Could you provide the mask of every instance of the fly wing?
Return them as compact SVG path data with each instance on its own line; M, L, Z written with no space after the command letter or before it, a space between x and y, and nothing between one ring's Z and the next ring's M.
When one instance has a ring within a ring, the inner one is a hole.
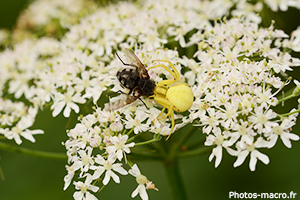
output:
M129 61L129 64L135 65L137 67L140 74L140 78L143 79L148 79L150 78L147 70L144 65L134 53L133 51L127 48L127 49L124 50L125 55L127 60L128 63Z
M140 96L136 96L126 95L128 96L124 99L125 98L120 98L116 100L115 99L111 99L109 107L109 110L112 111L117 110L132 103L137 100Z
M126 105L130 104L137 100L140 96L140 95L136 96L129 96L126 101Z
M124 107L125 106L132 103L142 96L139 94L135 95L135 96L124 93L121 92L121 95L112 98L108 101L110 102L109 109L111 111L117 110ZM112 94L114 94L113 92Z

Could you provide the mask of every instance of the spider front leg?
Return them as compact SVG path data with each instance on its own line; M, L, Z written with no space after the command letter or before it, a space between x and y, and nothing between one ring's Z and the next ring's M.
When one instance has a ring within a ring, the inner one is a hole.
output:
M168 117L171 121L171 128L170 133L166 140L168 140L172 133L175 126L174 113L173 105L167 100L164 98L156 96L154 96L154 100L158 103L163 106L163 108L161 112L158 117L158 118L162 119ZM165 112L163 111L167 108L168 109L168 113L163 116L161 115Z
M175 79L164 80L159 82L159 84L164 85L170 86L171 85L175 82L179 80L180 79L180 75L179 73L174 66L170 61L162 60L154 60L154 62L157 61L163 62L167 62L172 69L173 70L171 70L166 66L163 64L156 65L149 68L147 69L149 70L153 68L160 67L161 67L168 71L174 78Z

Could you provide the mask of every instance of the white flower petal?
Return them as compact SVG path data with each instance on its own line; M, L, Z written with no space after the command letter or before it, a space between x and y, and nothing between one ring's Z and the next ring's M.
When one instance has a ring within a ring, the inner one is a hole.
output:
M122 166L121 168L121 164L114 164L112 167L113 170L123 175L127 175L128 173Z
M269 139L268 146L268 148L270 148L274 147L275 143L276 144L278 137L278 135L274 134L273 134L267 139Z
M74 113L78 113L80 110L78 105L72 102L68 103L68 104L70 107L71 108L76 112Z
M63 113L64 117L68 118L70 115L71 109L68 103L66 107L67 108L65 108Z
M35 142L35 139L32 135L29 130L25 131L22 131L24 132L20 133L21 136L30 141L33 143Z
M216 155L215 168L217 168L220 163L222 159L222 146L217 146L217 147L213 149L213 153Z
M110 171L110 175L116 183L120 183L120 180L118 176L112 171Z
M255 171L257 161L257 157L253 155L253 151L250 156L250 158L249 167L251 171Z
M110 179L111 175L112 172L109 170L107 172L106 170L105 176L103 180L103 184L106 185L107 185Z
M131 196L132 198L136 197L139 193L139 189L140 185L138 185L138 187L132 192Z
M258 159L264 163L264 164L268 164L270 160L269 160L268 156L267 156L264 154L256 150L254 150L251 152L250 163L250 170L253 171L255 170L255 167L257 160Z
M16 134L14 137L15 142L19 145L23 142L22 141L19 134Z
M88 192L86 192L86 196L85 200L98 200L98 198L97 198L92 194ZM96 192L96 191L95 190L95 192Z
M74 200L82 200L83 199L83 195L85 195L80 191L76 191L78 192L74 192L73 196Z
M248 155L249 153L249 152L245 150L243 151L239 153L238 152L238 157L233 166L236 167L241 165L244 161Z
M131 175L136 177L137 176L141 174L139 169L135 163L130 170L129 171L129 172Z
M93 179L97 179L98 178L102 175L105 170L104 167L101 166L100 165L94 173L92 177Z
M62 101L56 104L52 113L52 116L55 117L59 114L65 105L65 102ZM54 104L51 106L52 109Z
M142 200L148 200L148 195L146 191L146 189L144 185L141 185L140 189L139 190L140 198L141 196Z
M99 187L97 187L99 186L89 185L89 190L94 191L92 192L97 192L99 189Z

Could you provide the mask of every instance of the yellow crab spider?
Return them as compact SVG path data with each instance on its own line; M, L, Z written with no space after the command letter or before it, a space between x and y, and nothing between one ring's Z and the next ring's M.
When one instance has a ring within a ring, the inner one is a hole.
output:
M149 96L149 98L153 98L157 103L163 106L162 112L158 115L158 119L162 119L168 117L171 121L171 130L169 135L166 140L168 140L172 133L175 126L174 111L179 112L184 112L188 110L191 106L194 100L194 96L192 91L188 84L184 83L175 83L180 79L180 75L174 66L170 61L162 60L155 60L152 62L163 62L167 63L172 69L171 71L166 65L162 64L156 65L149 68L148 70L153 69L151 68L161 67L168 71L174 78L174 79L163 80L157 83L154 90L153 95ZM166 108L169 111L163 116L162 116Z

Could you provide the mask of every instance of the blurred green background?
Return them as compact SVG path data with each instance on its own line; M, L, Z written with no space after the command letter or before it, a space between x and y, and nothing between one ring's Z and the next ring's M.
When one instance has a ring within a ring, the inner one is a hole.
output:
M281 140L273 149L261 151L270 157L270 163L266 166L259 161L255 172L251 172L248 167L249 159L240 167L236 168L231 167L236 159L223 152L224 156L220 165L216 170L214 167L214 160L212 163L208 162L208 155L189 158L181 160L180 165L185 186L190 200L200 199L204 200L225 199L229 199L229 191L235 191L239 193L246 192L260 193L263 192L283 192L288 194L293 191L299 194L295 197L300 200L300 142L293 142L293 148L289 149L282 145ZM66 173L65 166L67 161L48 160L11 153L0 150L0 166L4 174L5 179L0 181L0 200L62 200L73 199L74 186L72 185L65 191L63 191L63 178ZM45 134L36 136L36 144L24 141L22 147L46 151L59 152L65 153L65 149L61 143L67 140L65 129L67 120L61 115L53 119L50 111L46 109L39 114L36 122L33 128L41 128L45 130ZM155 183L160 192L148 191L150 199L170 199L170 195L163 166L157 162L137 162L142 173ZM134 178L129 175L127 176L120 176L121 180L121 184L116 184L111 181L109 185L97 195L98 199L104 200L119 199L132 199L131 194L137 185ZM24 7L28 1L24 0L0 0L0 28L12 28L19 13ZM284 29L288 32L296 28L299 24L299 13L297 10L295 18L295 12L290 15L287 13L281 13L286 19L289 25ZM295 99L293 104L285 104L285 112L297 104ZM299 119L298 124L291 131L300 135ZM296 68L292 75L300 78L300 70Z

